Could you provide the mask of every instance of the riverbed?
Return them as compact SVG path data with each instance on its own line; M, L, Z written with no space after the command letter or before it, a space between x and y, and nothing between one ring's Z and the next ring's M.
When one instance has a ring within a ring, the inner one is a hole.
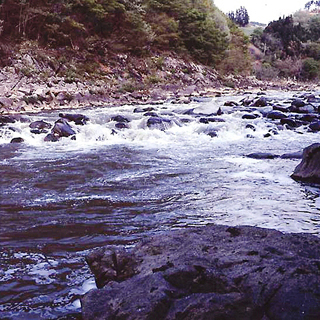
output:
M59 119L59 110L21 115L17 122L0 127L0 319L81 319L80 296L95 286L93 277L85 262L85 256L92 250L106 245L130 247L143 238L170 230L205 225L209 223L232 225L249 225L275 229L285 232L305 232L320 236L319 188L294 182L289 176L301 160L294 157L267 159L248 158L250 153L261 152L281 155L299 152L312 143L319 142L320 133L310 132L307 125L292 130L276 121L263 116L277 104L286 105L300 93L270 91L265 94L269 106L252 108L240 104L244 98L257 98L256 94L251 94L194 99L190 104L174 104L169 101L159 105L126 105L112 108L103 106L69 111L81 113L90 119L85 125L70 124L75 132L74 137L62 138L56 142L44 142L45 133L35 134L30 131L30 122L42 120L52 124ZM23 137L24 143L10 143L11 139ZM255 119L244 119L244 114L257 114ZM239 105L225 106L227 101L234 101ZM164 120L150 122L149 118L160 118ZM117 115L127 120L114 121Z

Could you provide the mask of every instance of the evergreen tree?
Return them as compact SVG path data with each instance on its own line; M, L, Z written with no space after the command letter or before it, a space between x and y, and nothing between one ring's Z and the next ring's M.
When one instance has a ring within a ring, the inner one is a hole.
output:
M245 7L241 6L240 8L235 11L237 12L232 11L227 14L228 16L233 22L242 27L246 26L249 22L249 15L247 10Z
M249 22L249 16L246 8L242 6L240 8L236 10L236 20L238 25L243 27L246 26Z
M305 4L305 9L310 10L311 6L314 5L318 7L320 7L320 1L310 1Z

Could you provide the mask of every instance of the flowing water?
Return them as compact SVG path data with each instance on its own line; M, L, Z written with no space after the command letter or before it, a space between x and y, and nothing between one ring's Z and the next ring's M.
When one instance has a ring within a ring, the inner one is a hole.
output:
M85 256L91 250L105 245L120 246L133 246L139 239L168 230L208 224L249 225L272 228L287 232L307 232L320 236L320 205L317 188L305 186L292 180L290 175L300 160L296 159L284 159L256 160L245 156L253 152L270 152L278 155L299 151L314 142L319 142L320 134L310 133L303 126L297 130L279 130L277 122L260 117L254 120L243 120L242 115L248 112L242 108L222 106L226 100L240 101L241 96L207 99L187 105L165 104L154 107L157 114L168 120L157 127L147 127L149 117L140 112L133 112L134 106L89 108L78 111L90 118L90 122L83 126L72 125L76 133L76 141L66 138L54 143L43 141L44 135L30 134L29 121L42 120L53 123L58 119L59 111L46 112L23 117L20 121L0 128L0 319L80 319L80 296L94 286L94 280L85 262ZM225 122L200 123L201 114L215 113L221 106L224 113L221 117ZM115 130L115 122L110 119L118 114L130 119L127 129ZM277 96L277 100L283 103L293 95L270 92L269 97ZM9 144L13 137L23 137L25 142L21 144ZM211 138L207 133L214 129L218 136ZM249 123L255 125L255 131L245 126ZM270 137L264 137L269 131L273 132ZM194 113L186 111L195 108ZM141 109L148 106L135 106Z

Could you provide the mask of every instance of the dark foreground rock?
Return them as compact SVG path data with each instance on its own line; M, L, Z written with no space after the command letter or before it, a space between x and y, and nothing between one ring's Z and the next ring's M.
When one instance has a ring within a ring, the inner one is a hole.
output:
M320 143L315 143L304 149L301 163L296 167L291 177L296 180L299 181L311 183L320 184Z
M133 252L112 252L101 249L89 255L87 261L96 278L99 289L90 290L82 299L83 320L114 319L233 319L259 319L263 320L274 319L320 319L320 239L315 236L303 234L283 234L277 231L252 227L211 226L174 231L165 235L156 236L138 245Z

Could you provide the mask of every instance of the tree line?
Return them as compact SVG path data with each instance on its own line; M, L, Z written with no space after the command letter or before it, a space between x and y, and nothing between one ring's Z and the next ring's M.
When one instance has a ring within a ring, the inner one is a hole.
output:
M68 0L1 0L0 5L0 38L1 42L21 42L27 40L37 41L40 45L55 48L61 48L66 47L75 49L88 50L102 55L106 50L110 50L139 55L158 50L171 50L182 54L186 53L198 61L209 65L216 66L225 58L234 38L242 37L246 41L236 30L225 15L210 0Z
M256 29L251 36L251 42L265 54L261 61L262 65L259 71L263 77L273 77L277 76L297 78L303 80L311 80L319 77L320 73L320 14L312 14L308 11L298 11L293 15L287 16L271 22L265 29ZM309 2L305 5L309 8Z

